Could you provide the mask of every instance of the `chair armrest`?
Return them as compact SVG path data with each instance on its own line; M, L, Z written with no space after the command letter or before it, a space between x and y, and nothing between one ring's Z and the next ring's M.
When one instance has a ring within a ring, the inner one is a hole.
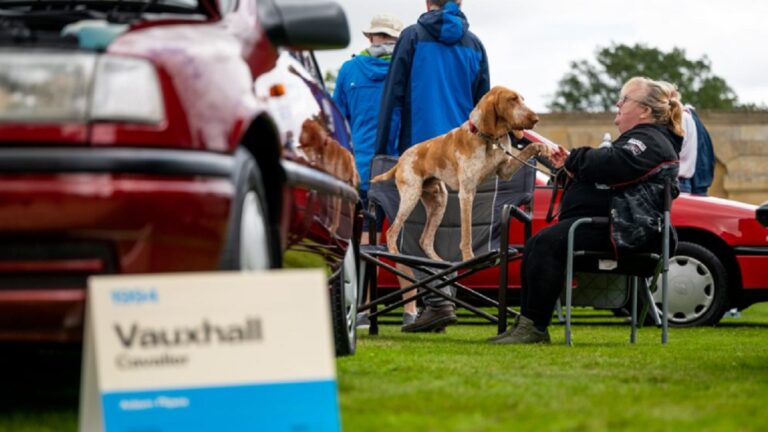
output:
M608 225L610 223L610 219L607 217L592 217L591 219L591 223L594 224Z
M510 207L510 215L516 219L524 223L530 223L532 220L532 216L521 209L517 206L511 205L506 205Z

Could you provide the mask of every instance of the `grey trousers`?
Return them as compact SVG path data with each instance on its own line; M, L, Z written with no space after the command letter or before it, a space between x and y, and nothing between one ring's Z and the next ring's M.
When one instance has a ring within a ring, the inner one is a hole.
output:
M424 304L428 307L435 308L447 305L455 306L454 302L448 300L431 292L427 292L424 296L423 299ZM452 285L441 287L439 290L447 295L454 296L456 295L456 288ZM415 277L419 280L424 279L430 276L426 273L418 270L414 270ZM441 281L437 280L432 282L428 283L429 286L434 287L438 286ZM455 277L457 273L453 272L450 277ZM421 292L424 289L420 289Z

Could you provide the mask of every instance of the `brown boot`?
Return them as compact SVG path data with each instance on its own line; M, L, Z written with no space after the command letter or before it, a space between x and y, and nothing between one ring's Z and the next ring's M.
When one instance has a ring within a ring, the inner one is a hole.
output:
M453 305L446 305L438 307L426 307L414 322L410 324L401 327L401 332L439 332L444 329L447 325L454 324L457 320Z
M501 337L490 342L494 344L534 344L543 343L548 344L551 342L549 334L547 330L541 331L535 328L533 321L520 314L517 325L514 328L509 334L505 334Z

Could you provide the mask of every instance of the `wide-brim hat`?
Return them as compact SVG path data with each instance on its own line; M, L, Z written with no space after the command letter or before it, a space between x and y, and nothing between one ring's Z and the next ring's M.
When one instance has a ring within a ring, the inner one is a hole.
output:
M374 16L371 21L369 29L363 30L363 34L367 37L373 34L385 34L398 39L403 28L402 22L396 17L390 14L380 14Z

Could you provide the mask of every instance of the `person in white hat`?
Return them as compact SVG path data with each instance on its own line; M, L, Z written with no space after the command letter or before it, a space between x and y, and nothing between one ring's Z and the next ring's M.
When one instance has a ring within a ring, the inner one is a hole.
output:
M402 22L396 17L390 14L378 14L373 17L369 27L362 32L371 42L368 47L343 64L338 74L333 97L339 108L351 126L356 162L361 178L361 190L365 198L369 182L369 165L375 152L374 148L378 124L378 115L384 82L389 69L392 53L403 26Z
M368 207L367 194L369 183L371 161L375 153L375 144L378 125L378 118L383 87L388 72L393 51L403 26L402 22L393 15L384 13L373 16L369 27L362 31L370 42L369 46L351 59L344 63L339 72L333 96L337 105L351 126L356 165L361 178L360 193L364 209ZM408 324L415 320L416 314L415 301L405 305L404 324ZM358 319L358 326L365 326L368 318L361 315ZM367 227L363 235L367 236ZM367 242L365 237L362 242Z

